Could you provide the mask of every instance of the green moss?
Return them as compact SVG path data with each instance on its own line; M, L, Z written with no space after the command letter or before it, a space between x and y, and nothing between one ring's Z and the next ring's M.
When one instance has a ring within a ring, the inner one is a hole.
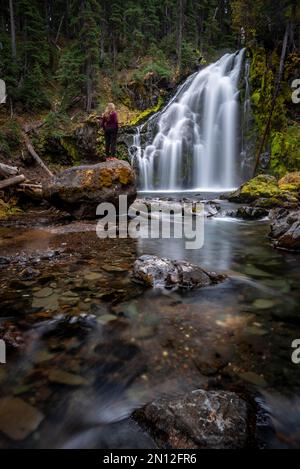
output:
M62 137L59 141L62 147L71 158L74 166L81 164L80 157L78 150L76 146L73 142L71 138L66 137Z
M290 191L289 188L284 185L279 187L277 179L273 176L260 174L243 185L236 191L235 191L228 196L229 201L241 203L250 203L255 202L256 205L266 208L285 206L297 206L299 202L299 193L295 190Z
M268 169L271 173L277 177L282 177L286 172L298 170L300 167L300 149L299 145L300 131L300 126L296 122L291 125L287 116L287 107L291 101L291 90L288 84L287 76L285 76L286 79L282 81L279 94L276 100L276 104L272 114L272 118L269 135L265 143L265 149L270 148L270 165ZM268 55L264 49L260 47L255 47L250 50L252 57L250 69L250 83L252 91L251 100L256 132L258 136L257 141L257 151L266 126L270 113L280 58L277 50ZM287 57L286 66L286 74L290 75L295 66L294 64L295 60L292 53Z
M138 114L137 116L130 121L129 125L135 126L140 124L146 120L153 114L159 111L162 107L164 103L164 101L162 97L160 96L159 95L158 102L154 107L150 108L147 109Z
M259 198L271 198L276 196L280 194L280 190L278 186L276 178L272 176L264 175L259 175L252 179L243 185L238 190L229 195L229 200L237 202L245 203L249 203Z
M0 219L8 218L8 217L16 215L23 212L21 208L17 206L17 199L13 198L8 202L7 203L0 199Z

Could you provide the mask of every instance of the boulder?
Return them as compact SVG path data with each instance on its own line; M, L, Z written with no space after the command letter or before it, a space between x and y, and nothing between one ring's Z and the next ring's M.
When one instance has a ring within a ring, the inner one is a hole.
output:
M300 251L300 210L290 212L285 209L275 209L270 212L271 223L270 232L270 236L274 241L274 246L278 248L294 251Z
M142 426L148 430L160 448L183 449L240 449L246 446L249 436L248 412L246 402L233 392L223 391L207 391L198 389L181 396L169 399L164 397L149 404L135 413L134 417Z
M237 190L227 195L227 199L233 202L242 203L250 203L254 201L259 198L269 198L277 195L281 192L278 187L276 178L272 176L268 175L259 175L244 184Z
M299 191L300 189L300 171L296 171L298 172L287 173L284 177L279 180L278 184L281 189L283 189L293 191Z
M243 184L240 188L233 192L222 197L232 202L251 204L269 209L276 207L296 208L299 203L299 198L294 186L289 185L279 184L274 176L261 174Z
M160 258L150 255L144 255L136 260L133 267L133 279L138 282L143 284L146 286L156 288L171 288L190 289L202 287L217 283L225 279L225 275L217 274L213 272L207 272L200 267L189 263L185 261L175 261L165 258Z
M93 165L73 167L59 173L43 184L43 197L56 207L70 213L77 218L95 218L97 205L103 202L110 202L118 209L119 195L127 195L128 199L128 205L132 203L136 197L136 179L134 171L128 162L113 160Z

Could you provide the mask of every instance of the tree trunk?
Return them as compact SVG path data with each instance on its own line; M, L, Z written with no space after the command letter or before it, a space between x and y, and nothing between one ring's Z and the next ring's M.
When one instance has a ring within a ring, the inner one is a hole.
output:
M182 48L183 28L184 7L184 0L178 0L178 13L177 34L177 67L179 71L181 70L182 56Z
M60 34L62 26L65 16L64 14L63 14L60 21L56 36L55 41L54 40L55 45L57 44Z
M262 154L269 131L271 126L272 118L280 88L280 84L282 79L284 68L287 48L290 29L290 22L286 26L285 34L283 40L282 50L281 55L279 68L276 83L271 105L271 107L269 115L263 134L257 153L256 158L254 170L254 175L259 163L260 155Z
M11 33L11 42L12 56L15 61L16 55L16 43L15 24L14 13L13 0L9 0L10 21Z

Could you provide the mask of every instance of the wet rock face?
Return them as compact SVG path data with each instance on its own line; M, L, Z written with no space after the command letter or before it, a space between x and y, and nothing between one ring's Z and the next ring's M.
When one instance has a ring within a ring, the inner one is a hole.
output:
M159 447L175 449L240 449L245 447L249 436L248 431L248 415L246 402L233 392L196 390L181 396L171 399L161 399L153 402L135 413L135 419L149 431Z
M226 213L228 217L229 216L241 219L248 220L256 220L261 219L267 216L268 216L268 210L261 207L252 207L246 206L244 207L239 207L238 209L229 211Z
M219 275L213 272L206 272L201 267L189 263L185 261L174 261L164 258L159 258L155 256L149 256L145 255L136 260L133 267L133 279L138 282L150 287L159 288L173 288L190 289L204 287L221 281L227 278L223 275Z
M43 197L56 207L64 210L70 213L77 218L81 219L86 218L95 218L97 205L104 202L112 203L118 209L119 195L127 195L128 199L128 205L132 203L136 197L136 179L134 171L128 163L123 161L114 160L93 165L73 167L58 174L48 182L43 185Z
M284 209L275 209L270 212L271 223L271 227L270 236L275 241L274 243L275 247L295 251L300 251L300 210L289 212Z

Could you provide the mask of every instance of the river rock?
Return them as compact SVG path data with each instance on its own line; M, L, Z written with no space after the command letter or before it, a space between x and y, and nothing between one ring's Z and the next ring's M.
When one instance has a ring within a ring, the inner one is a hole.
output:
M264 208L260 207L243 206L235 210L231 210L226 213L227 215L228 216L246 220L256 220L261 219L267 216L268 216L268 210Z
M144 255L136 260L133 267L133 279L138 282L150 287L159 288L175 288L190 289L202 287L217 283L225 279L226 276L217 274L213 272L207 272L197 265L191 264L185 261L175 261L165 258L160 258L150 255Z
M59 173L43 184L43 197L56 207L64 210L72 214L77 218L95 218L97 205L103 202L110 202L118 209L119 195L127 195L128 199L128 205L132 203L136 197L136 179L134 171L127 161L113 160L94 165L80 166L70 168Z
M289 212L284 209L275 209L270 212L271 223L270 232L270 236L274 241L274 246L278 248L296 251L300 251L300 210Z
M248 439L248 414L246 402L233 392L223 391L207 391L198 389L179 397L169 399L165 398L154 401L135 413L136 420L149 431L160 448L183 449L240 449L245 447Z

